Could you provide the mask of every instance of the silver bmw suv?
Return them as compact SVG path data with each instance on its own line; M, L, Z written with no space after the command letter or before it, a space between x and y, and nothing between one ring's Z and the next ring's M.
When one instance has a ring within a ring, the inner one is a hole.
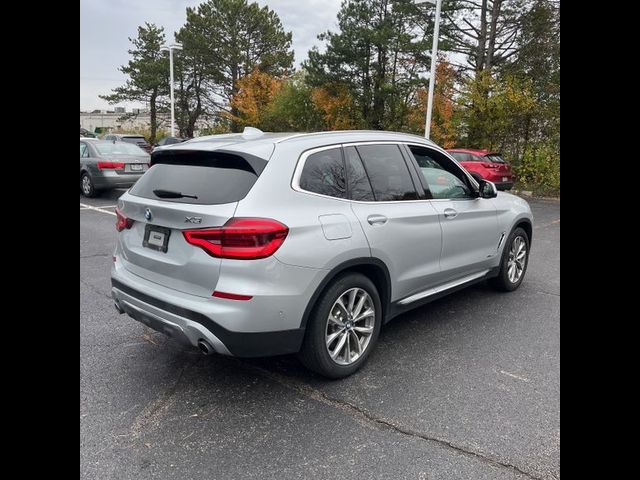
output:
M360 368L374 349L382 325L407 310L485 279L503 292L517 289L525 276L532 235L532 215L528 204L519 197L497 191L492 183L474 180L448 153L424 138L406 134L375 131L343 131L302 134L265 133L248 127L243 134L206 136L155 150L149 170L118 201L116 230L118 235L112 270L112 294L117 310L185 344L199 347L202 352L248 357L298 353L305 366L329 378L345 377Z

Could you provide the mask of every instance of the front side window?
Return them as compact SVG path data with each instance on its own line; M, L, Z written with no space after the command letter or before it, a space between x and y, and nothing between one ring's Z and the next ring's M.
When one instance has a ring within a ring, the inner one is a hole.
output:
M345 168L341 150L340 148L334 148L310 154L307 158L300 177L299 184L300 188L306 191L324 195L343 199L347 197Z
M466 181L464 173L460 171L458 167L445 156L435 151L423 147L413 146L408 146L411 150L429 189L434 199L456 199L473 198L472 192Z
M363 163L375 197L375 201L390 201L413 200L419 199L407 166L398 145L392 144L382 144L378 145L357 145L356 149Z

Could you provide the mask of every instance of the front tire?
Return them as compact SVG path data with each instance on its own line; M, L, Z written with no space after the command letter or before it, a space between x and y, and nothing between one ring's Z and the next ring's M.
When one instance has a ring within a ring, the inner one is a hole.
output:
M520 286L524 278L528 264L529 252L529 238L526 232L519 227L512 231L508 238L503 251L500 266L500 270L498 276L489 280L490 285L501 291L514 291Z
M310 316L299 358L307 368L326 377L334 379L346 377L358 370L365 362L376 345L382 321L382 308L378 291L370 279L360 273L349 273L337 278L319 298Z

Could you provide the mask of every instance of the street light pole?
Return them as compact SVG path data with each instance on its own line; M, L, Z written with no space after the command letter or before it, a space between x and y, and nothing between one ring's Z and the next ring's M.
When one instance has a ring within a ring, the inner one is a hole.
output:
M428 99L425 126L425 138L429 139L432 115L433 100L435 81L436 60L437 56L440 18L442 0L415 0L416 4L428 2L431 3L435 3L436 7L432 48L431 59L430 77L429 82Z
M182 44L175 43L168 46L161 47L161 51L169 51L170 71L170 92L171 114L171 136L174 137L175 135L175 124L174 101L174 78L173 55L173 50L182 50Z

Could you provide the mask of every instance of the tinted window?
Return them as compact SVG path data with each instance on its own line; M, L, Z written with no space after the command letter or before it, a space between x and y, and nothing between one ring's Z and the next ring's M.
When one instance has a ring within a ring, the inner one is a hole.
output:
M254 156L250 163L239 155L215 152L176 151L152 156L152 166L136 183L130 190L131 195L171 202L201 204L224 204L238 201L245 197L255 183L266 162ZM154 190L166 190L195 196L198 198L162 198L155 195Z
M400 150L397 145L361 145L356 148L362 160L376 199L378 201L414 200L418 197L406 164Z
M144 137L138 136L126 136L128 137L123 137L120 139L124 142L133 143L135 144L146 143L146 141Z
M484 161L481 157L467 153L457 152L450 152L450 153L457 161L461 162L480 161Z
M82 143L80 143L80 157L88 157L88 148L86 144Z
M434 199L463 198L472 198L471 190L467 185L464 173L460 171L457 166L443 155L435 151L421 147L409 146L415 158Z
M496 154L491 154L485 157L486 159L490 159L488 160L495 163L506 163L506 162L500 155Z
M371 185L361 160L355 148L356 147L346 147L344 151L346 164L348 181L350 194L350 199L358 201L374 201L375 199Z
M311 192L338 198L346 198L346 184L344 164L340 148L325 150L309 155L306 159L300 179L299 184L302 189Z

